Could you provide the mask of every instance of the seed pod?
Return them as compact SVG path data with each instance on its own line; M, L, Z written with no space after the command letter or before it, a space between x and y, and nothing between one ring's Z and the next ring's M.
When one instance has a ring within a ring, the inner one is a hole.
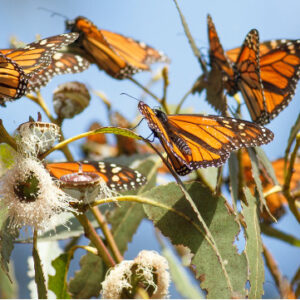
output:
M89 105L90 97L91 99L89 92L84 84L75 81L73 82L68 82L59 86L54 92L53 97L53 103L54 109L56 113L60 119L71 118L80 113Z
M28 155L38 156L44 153L50 149L54 143L60 136L60 130L59 126L53 123L29 121L20 125L17 130L19 134L20 139L19 141L20 151Z

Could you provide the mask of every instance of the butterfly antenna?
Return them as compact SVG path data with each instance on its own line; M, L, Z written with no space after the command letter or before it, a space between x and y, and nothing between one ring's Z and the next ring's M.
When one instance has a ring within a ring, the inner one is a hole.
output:
M136 100L136 101L140 102L140 100L136 98L135 97L130 95L126 93L122 93L119 95L125 95L131 98Z
M70 19L66 16L62 14L51 10L47 8L42 7L38 7L39 10L43 10L51 13L51 17L58 16L62 17L66 20Z

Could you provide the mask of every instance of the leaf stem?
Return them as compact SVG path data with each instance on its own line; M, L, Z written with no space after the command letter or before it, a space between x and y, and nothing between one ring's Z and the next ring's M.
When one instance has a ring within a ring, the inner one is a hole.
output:
M261 224L261 230L264 234L281 240L288 243L293 246L300 247L300 240L293 236L289 234L287 234L269 225L262 223Z
M110 254L108 250L92 225L88 219L85 214L80 214L76 216L79 222L80 222L84 229L85 235L94 245L97 250L98 250L98 254L103 260L107 266L112 267L116 265L115 261L114 260Z
M35 281L37 286L38 298L41 299L48 299L47 294L46 281L43 272L41 261L38 253L37 244L37 236L38 238L37 230L38 229L34 228L33 239L33 247L32 254L34 262L35 277Z
M98 207L92 207L91 210L101 229L105 237L110 248L117 263L119 263L123 260L123 256L121 254L113 236L104 217Z
M0 144L3 143L5 143L9 145L15 150L17 151L17 144L16 142L6 130L1 119L0 120Z
M193 88L192 88L186 92L180 101L176 108L175 113L176 114L178 114L180 111L181 107L189 95L193 92Z
M298 133L296 137L296 144L290 158L290 162L287 171L282 191L288 201L289 207L292 212L300 224L300 214L295 202L295 198L292 197L291 194L290 186L291 180L293 173L294 164L297 157L297 153L300 146L300 133Z

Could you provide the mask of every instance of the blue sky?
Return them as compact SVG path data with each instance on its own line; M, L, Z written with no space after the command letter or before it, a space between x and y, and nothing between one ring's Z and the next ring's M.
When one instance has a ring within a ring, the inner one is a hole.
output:
M200 74L201 70L197 61L193 55L183 31L174 3L170 0L129 0L125 1L119 0L106 1L92 0L83 1L73 0L55 1L38 0L16 1L6 1L2 0L0 24L2 31L0 38L0 47L5 48L9 46L8 41L12 35L27 43L35 41L35 35L39 34L43 37L59 34L65 32L64 19L58 16L51 17L51 14L37 8L42 7L61 13L71 19L81 15L87 17L95 23L98 27L121 33L147 43L158 49L162 50L172 59L169 67L170 85L168 91L168 101L174 104L178 102ZM247 33L253 28L259 29L261 41L280 38L293 39L300 38L300 2L289 0L281 1L275 0L257 1L221 1L211 0L207 1L187 0L178 2L189 25L192 34L199 48L206 54L208 49L206 18L208 13L212 16L221 41L225 50L241 45ZM135 118L137 111L137 103L125 96L119 95L124 92L138 98L143 94L140 89L127 80L119 81L115 80L98 70L96 66L92 66L82 74L60 76L52 80L48 86L42 89L42 94L53 113L51 94L57 85L69 80L77 80L87 84L90 88L104 92L113 103L113 108L120 111L131 120ZM283 155L290 128L299 113L300 91L298 87L295 97L288 107L268 126L275 134L274 142L264 147L270 159L275 159ZM107 124L105 107L97 97L93 96L90 106L73 120L64 122L63 129L66 137L81 133L87 130L91 122L97 120L103 124ZM24 97L22 99L7 104L7 108L0 107L0 117L8 130L12 132L31 115L36 118L39 107ZM297 266L292 261L296 254L295 249L266 237L266 242L275 252L275 256L284 271L284 275L290 276L290 270L294 272ZM190 96L185 105L195 107L195 112L202 112L215 113L204 100L203 96ZM278 226L286 231L300 232L292 215L283 219ZM151 77L150 73L137 74L134 78L142 83L146 84ZM159 97L162 93L162 88L160 82L152 89ZM77 142L71 148L79 156L78 145L82 142ZM147 98L148 104L152 106L158 105L151 98ZM244 104L243 109L243 117L249 118ZM142 126L141 133L148 135L147 128ZM157 65L153 67L154 72L161 66Z

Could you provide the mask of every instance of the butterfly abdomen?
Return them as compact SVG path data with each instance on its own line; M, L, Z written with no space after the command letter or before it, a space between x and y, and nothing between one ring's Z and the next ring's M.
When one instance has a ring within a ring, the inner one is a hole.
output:
M171 140L172 140L183 154L187 155L191 155L192 153L190 148L184 140L179 136L174 135L170 135Z

